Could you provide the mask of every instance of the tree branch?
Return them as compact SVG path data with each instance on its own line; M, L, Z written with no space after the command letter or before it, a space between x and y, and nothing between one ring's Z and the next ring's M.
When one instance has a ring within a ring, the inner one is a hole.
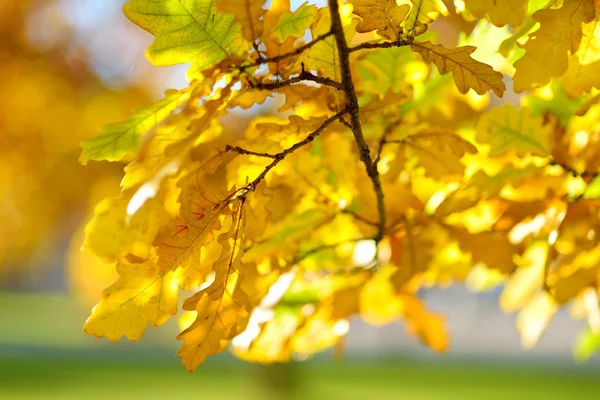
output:
M347 107L351 120L352 131L359 150L360 158L365 166L368 175L372 182L377 200L377 206L379 214L379 219L377 233L374 241L379 242L383 237L385 232L386 216L384 201L384 196L377 167L372 161L369 147L365 141L359 115L359 105L352 78L349 57L350 52L345 37L337 0L328 0L332 23L332 29L335 39L339 58L343 89L346 95Z
M245 65L240 66L241 70L262 65L266 63L276 63L284 60L287 58L300 54L306 50L310 48L319 42L325 39L334 33L330 31L326 33L318 36L311 41L297 48L293 51L270 58L262 58L255 62Z
M559 162L555 160L551 160L548 165L559 166L565 171L573 175L574 176L578 176L584 178L592 178L596 176L597 174L593 172L584 171L580 172L566 164L562 163Z
M225 151L230 151L243 155L251 155L255 156L268 158L275 159L277 158L277 156L272 154L255 152L247 150L237 146L226 145L225 147Z
M269 165L267 165L261 174L251 182L246 185L246 189L253 192L260 182L265 178L269 171L282 161L285 157L300 148L310 143L327 128L331 124L345 115L348 111L346 108L326 120L313 132L308 135L305 139L278 153L269 158L275 158Z
M388 48L397 47L408 46L412 44L414 38L408 36L408 38L390 42L377 43L367 42L348 49L349 54L350 53L361 50L366 49Z
M275 90L303 81L311 81L323 85L332 87L338 90L343 90L341 83L329 78L325 77L320 77L313 74L307 71L302 71L298 76L282 81L278 82L266 83L257 83L252 85L253 88L263 90Z

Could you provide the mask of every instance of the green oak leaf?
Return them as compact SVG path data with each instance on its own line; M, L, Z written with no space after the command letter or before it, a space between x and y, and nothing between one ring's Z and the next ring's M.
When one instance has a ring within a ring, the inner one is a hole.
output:
M128 120L120 123L105 126L100 134L85 140L80 144L83 149L80 160L84 165L90 160L96 160L119 161L125 156L137 151L142 137L145 134L165 119L184 102L189 98L191 92L187 91L168 90L165 94L165 98L150 106L139 110Z
M192 69L189 73L190 77L194 77L198 73L213 66L229 56L239 55L248 49L249 44L243 37L240 25L234 21L235 17L231 14L218 11L215 6L216 0L132 0L124 6L124 13L130 20L155 36L155 40L147 51L147 57L154 65L165 66L186 63L193 63Z

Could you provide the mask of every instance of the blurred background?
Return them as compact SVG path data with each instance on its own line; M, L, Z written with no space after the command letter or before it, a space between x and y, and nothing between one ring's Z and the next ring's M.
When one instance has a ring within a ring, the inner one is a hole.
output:
M529 399L558 399L587 395L594 399L600 389L600 360L594 357L582 365L575 362L572 353L581 325L571 320L565 311L559 313L534 350L522 350L513 315L502 314L497 305L498 291L476 295L459 286L427 291L423 296L432 310L446 313L452 342L448 355L434 355L405 333L400 323L381 328L370 327L359 320L354 320L341 357L339 349L285 366L250 366L226 354L210 360L193 374L188 374L174 355L178 345L173 339L178 330L175 323L147 331L142 341L112 343L86 336L81 329L91 307L99 300L100 292L116 279L115 273L79 250L83 236L82 227L94 205L103 197L118 195L123 164L91 163L84 167L78 162L80 141L97 133L100 126L127 118L131 109L158 99L165 89L186 87L185 67L157 68L147 62L143 53L153 38L125 19L121 10L125 0L0 0L0 398L30 399L57 398L181 398L193 395L216 399L243 398L287 398L468 399L473 398L504 399L511 395Z

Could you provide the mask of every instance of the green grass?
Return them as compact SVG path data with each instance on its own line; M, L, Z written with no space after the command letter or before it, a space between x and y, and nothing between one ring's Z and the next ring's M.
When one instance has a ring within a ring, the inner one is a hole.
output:
M437 364L403 361L335 363L317 361L289 366L263 367L251 366L237 362L214 362L200 368L193 374L187 372L173 360L159 360L97 355L62 355L58 354L33 358L29 355L21 357L16 354L0 356L0 399L205 399L369 399L406 399L431 400L435 399L542 400L581 398L597 398L600 394L600 373L596 370L573 368L525 367L464 364Z
M247 400L296 399L301 400L339 399L462 400L478 399L493 400L525 400L600 399L600 371L588 365L568 367L568 360L550 361L541 365L519 364L522 359L510 359L511 365L478 364L441 356L385 359L381 361L352 359L345 363L333 363L326 354L310 362L284 367L261 368L232 360L231 356L212 358L193 374L187 373L174 353L179 344L172 339L177 333L176 325L148 331L143 340L135 344L124 341L112 344L86 336L81 329L89 310L64 294L16 294L0 292L0 399L91 399L169 399L210 400L233 399Z

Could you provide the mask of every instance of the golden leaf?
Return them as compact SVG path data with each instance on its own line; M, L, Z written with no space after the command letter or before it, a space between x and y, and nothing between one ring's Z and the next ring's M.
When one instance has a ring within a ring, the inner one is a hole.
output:
M409 0L412 4L409 16L406 19L403 24L406 29L408 34L418 35L422 33L427 29L426 24L430 23L440 14L447 15L447 9L443 1L444 0Z
M232 14L235 16L235 21L241 25L244 38L250 42L253 42L262 36L264 25L263 18L267 11L263 6L266 0L217 0L216 5L217 9L224 12Z
M448 228L451 236L457 240L461 249L467 252L470 252L474 263L481 262L485 263L488 268L497 269L504 273L510 273L514 271L515 265L513 259L516 249L509 241L505 234L496 232L483 232L472 234L465 230L454 228Z
M542 333L544 332L557 310L557 305L550 295L545 292L539 292L536 296L517 316L517 328L521 335L521 342L523 347L528 348L532 348L537 342Z
M540 156L549 156L550 149L552 126L544 125L542 117L534 117L528 108L517 108L512 105L508 104L501 107L490 110L483 115L477 125L477 142L489 144L491 148L489 154L492 157L501 155L507 152L512 151L521 156L528 154Z
M490 21L495 25L499 27L509 24L515 27L521 24L527 12L528 0L504 0L500 1L494 0L465 0L465 6L475 17L482 18L487 15Z
M459 91L464 94L471 88L481 95L491 90L501 98L506 88L502 80L503 77L501 73L496 71L490 66L484 63L477 61L469 55L477 49L472 46L464 46L453 49L448 49L441 45L435 45L430 42L420 42L414 41L411 45L411 49L421 55L426 62L433 62L437 67L441 74L445 74L449 72L453 73L454 80Z
M337 81L341 81L339 55L334 35L330 35L326 38L321 40L302 53L301 60L305 63L307 70L316 70L321 74ZM331 28L331 16L328 8L320 8L318 14L317 20L311 27L311 32L314 39L329 32ZM348 25L344 26L344 36L349 44L356 33L356 26L359 20L353 19Z
M182 280L182 289L187 290L199 285L203 282L210 270L209 265L201 263L203 247L212 241L214 233L221 228L221 217L230 213L229 204L233 191L229 194L217 195L207 192L204 183L189 183L183 187L180 197L181 206L179 219L173 225L173 230L162 234L157 237L155 243L158 259L158 264L162 271L173 270L180 268L185 272L185 276Z
M136 341L140 339L146 329L148 322L153 326L163 325L177 311L178 293L179 289L177 275L172 271L161 273L156 261L156 257L142 262L130 262L124 261L117 264L117 270L120 276L118 280L103 292L102 299L93 309L91 315L85 323L84 330L87 334L99 337L106 337L112 341L117 341L124 335L130 340Z
M441 130L425 130L408 136L400 141L400 146L402 150L412 153L418 158L420 164L425 170L425 175L438 179L455 176L463 176L465 167L461 162L461 158L467 153L476 153L477 149L470 143L455 133Z
M308 2L305 2L293 12L290 12L288 3L288 8L279 14L276 23L271 23L267 30L281 43L285 42L289 37L298 38L303 36L306 30L314 21L317 17L318 9L315 5L309 5ZM269 11L270 14L274 13L272 5ZM267 18L265 24L267 27L268 22Z
M587 0L565 0L562 7L557 9L542 9L533 14L534 20L540 23L540 28L529 35L529 40L524 44L525 55L515 62L514 91L519 92L547 84L552 77L557 77L566 72L569 65L568 52L574 53L578 50L582 37L582 24L591 22L595 16L594 2Z
M248 320L250 307L247 295L241 288L240 284L243 277L243 267L241 261L244 250L244 213L243 204L236 204L228 217L230 225L227 230L219 235L218 241L223 248L220 256L213 266L215 278L213 283L185 301L183 308L188 311L197 310L197 316L194 322L177 337L184 342L178 353L189 371L193 371L199 364L203 363L207 356L222 352L229 341L243 330Z
M379 34L392 40L400 39L402 31L400 25L409 13L410 7L408 4L397 5L396 0L353 0L349 3L354 6L353 13L363 18L356 27L356 31L361 33L375 31Z

